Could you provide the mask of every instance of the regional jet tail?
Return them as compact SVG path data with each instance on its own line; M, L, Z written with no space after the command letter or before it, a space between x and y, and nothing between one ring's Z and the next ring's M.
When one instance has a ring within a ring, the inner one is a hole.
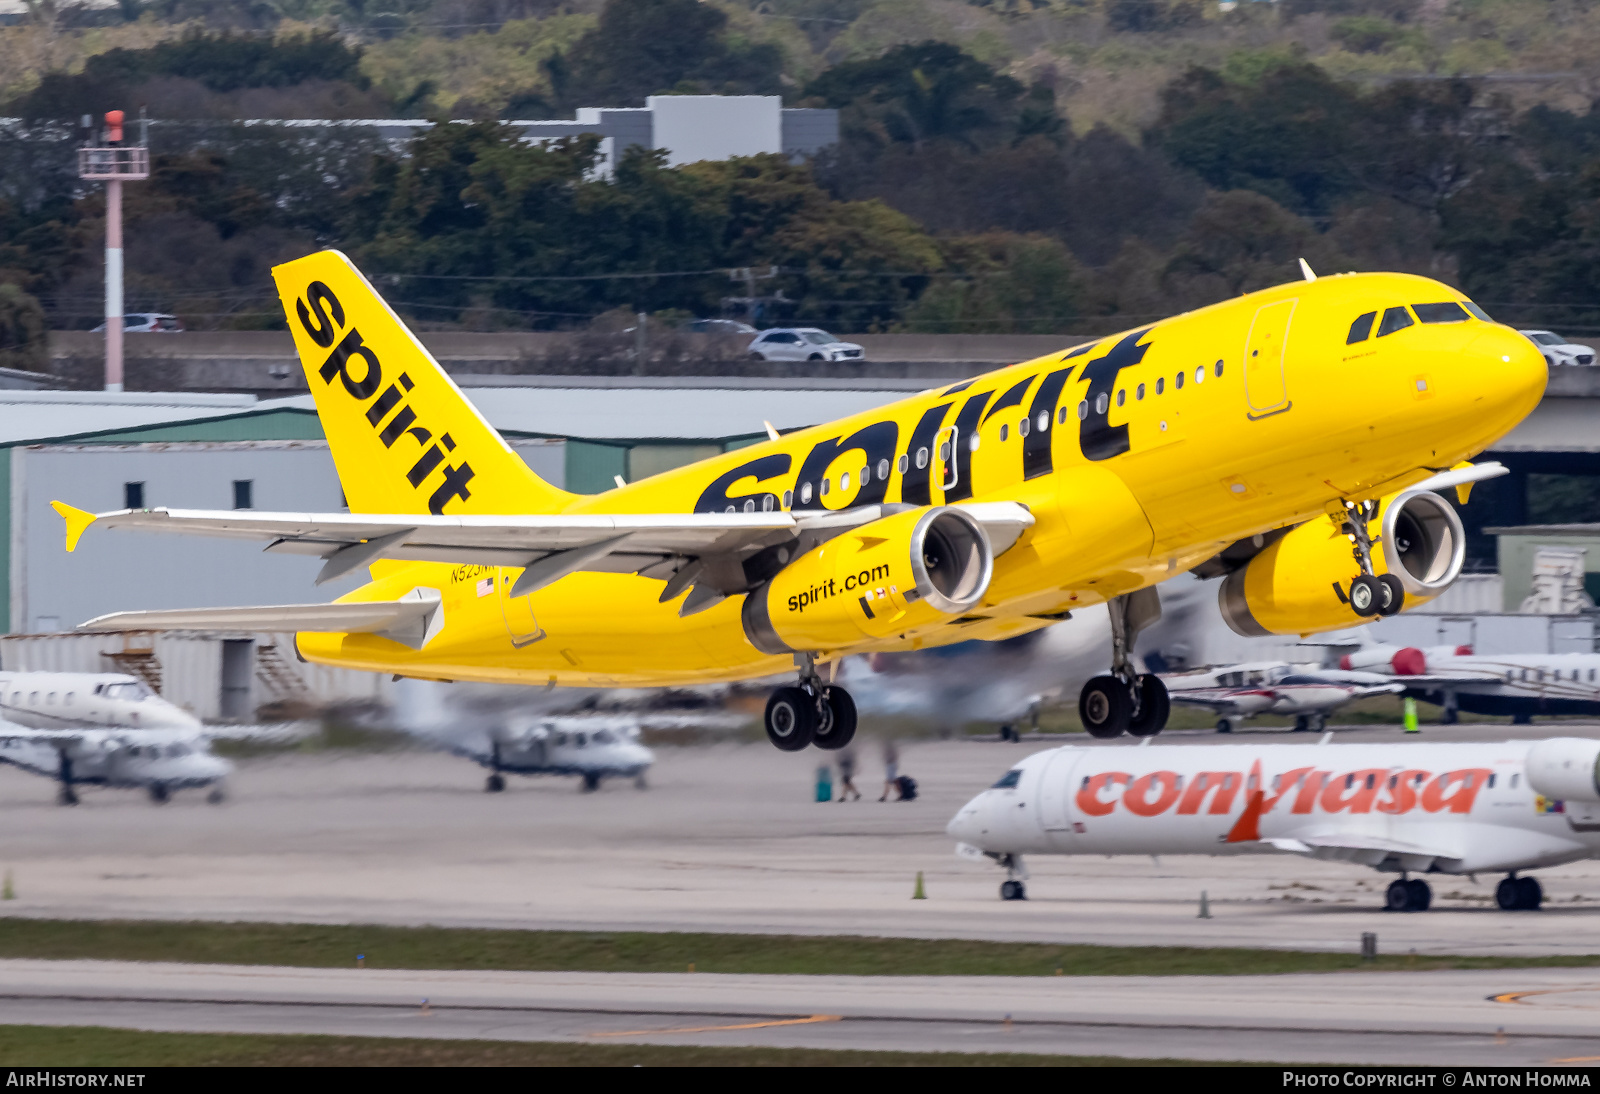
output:
M1323 743L1117 748L1063 747L1029 756L959 811L946 828L964 858L993 860L1009 871L1002 899L1024 898L1025 855L1281 853L1349 863L1400 876L1387 890L1387 908L1398 911L1426 911L1432 892L1419 875L1507 872L1495 895L1502 910L1537 909L1542 898L1538 881L1519 872L1597 856L1600 843L1600 741L1570 738L1496 743L1329 744Z

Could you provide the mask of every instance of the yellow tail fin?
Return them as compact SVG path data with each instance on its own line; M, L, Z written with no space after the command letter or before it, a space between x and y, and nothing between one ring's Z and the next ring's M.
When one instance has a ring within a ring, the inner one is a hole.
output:
M504 514L548 513L562 510L576 497L543 481L511 450L347 257L328 249L274 268L273 274L350 510L363 513Z

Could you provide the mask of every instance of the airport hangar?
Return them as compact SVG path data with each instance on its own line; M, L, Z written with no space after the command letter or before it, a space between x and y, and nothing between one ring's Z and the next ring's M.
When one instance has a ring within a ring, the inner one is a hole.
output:
M310 395L265 400L246 394L74 392L0 390L0 553L7 579L0 587L0 612L10 632L0 640L0 668L11 670L126 671L142 676L168 698L208 720L249 721L264 704L289 700L313 705L383 698L388 677L305 664L296 659L284 635L74 634L75 625L107 611L329 600L363 583L363 574L316 588L317 559L262 554L252 545L176 537L90 533L73 555L65 553L62 520L48 505L57 498L98 512L133 506L335 512L344 506L340 487ZM809 380L457 376L458 384L538 475L575 492L596 493L613 487L615 475L631 481L763 439L767 420L780 430L798 429L889 402L929 385L923 380Z

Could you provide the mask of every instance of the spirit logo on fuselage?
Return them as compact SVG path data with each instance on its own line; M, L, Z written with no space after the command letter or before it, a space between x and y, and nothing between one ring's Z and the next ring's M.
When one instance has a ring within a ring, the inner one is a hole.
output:
M403 370L394 382L383 388L383 365L355 326L339 337L345 325L345 310L335 295L322 281L310 283L305 298L296 301L296 312L301 325L315 345L332 351L318 373L329 386L337 376L348 395L361 404L371 400L364 415L386 449L391 449L402 436L412 436L422 451L405 476L413 489L422 489L425 481L443 465L443 479L428 498L429 513L440 516L450 499L467 500L472 495L467 485L475 474L464 458L459 465L449 465L446 456L458 446L447 431L434 442L432 430L418 424L418 413L404 400L415 384ZM365 371L358 377L350 372L352 361L361 360Z
M932 505L934 483L938 480L945 504L973 497L972 462L980 425L1003 410L1029 404L1027 415L1016 423L1022 450L1022 479L1031 480L1054 472L1052 434L1068 420L1066 409L1057 406L1075 365L1022 378L996 397L994 389L966 394L973 380L947 388L917 417L904 450L899 450L900 425L891 418L862 426L847 436L837 435L816 442L802 461L791 490L790 509L797 511L825 509L830 467L842 456L857 452L861 458L838 483L855 482L856 493L843 508L881 503L888 498L891 473L900 475L900 501L914 505ZM1128 426L1109 424L1110 409L1120 370L1141 364L1151 344L1138 344L1152 329L1145 328L1119 339L1104 355L1089 362L1077 376L1089 386L1078 409L1080 451L1090 461L1106 460L1129 451ZM736 495L729 492L738 484L752 480L759 487L790 476L796 457L773 452L735 466L712 481L695 502L695 513L771 511L779 507L784 485ZM1063 355L1062 361L1088 355L1100 345L1092 342ZM956 407L955 421L945 424Z

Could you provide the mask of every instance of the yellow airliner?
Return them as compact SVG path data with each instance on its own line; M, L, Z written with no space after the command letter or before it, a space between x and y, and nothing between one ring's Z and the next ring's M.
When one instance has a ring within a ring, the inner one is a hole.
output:
M1155 585L1184 570L1220 578L1224 614L1242 634L1308 633L1339 628L1439 595L1459 574L1465 538L1457 514L1433 489L1455 485L1463 501L1472 482L1505 469L1465 464L1528 415L1543 394L1547 370L1538 349L1445 284L1406 274L1313 276L1079 346L590 496L545 484L511 451L344 254L325 250L273 271L351 511L317 514L151 509L92 515L59 502L70 551L89 525L265 541L268 550L323 557L319 583L367 566L372 582L331 604L114 613L82 625L95 630L296 631L298 652L310 662L431 679L595 686L681 685L797 672L797 684L776 688L765 715L769 738L783 750L842 747L855 731L855 707L830 670L845 655L1008 637L1053 624L1075 609L1107 602L1115 636L1107 673L1084 685L1079 712L1094 735L1157 734L1167 720L1168 698L1157 677L1136 673L1126 654L1136 632L1160 614Z

